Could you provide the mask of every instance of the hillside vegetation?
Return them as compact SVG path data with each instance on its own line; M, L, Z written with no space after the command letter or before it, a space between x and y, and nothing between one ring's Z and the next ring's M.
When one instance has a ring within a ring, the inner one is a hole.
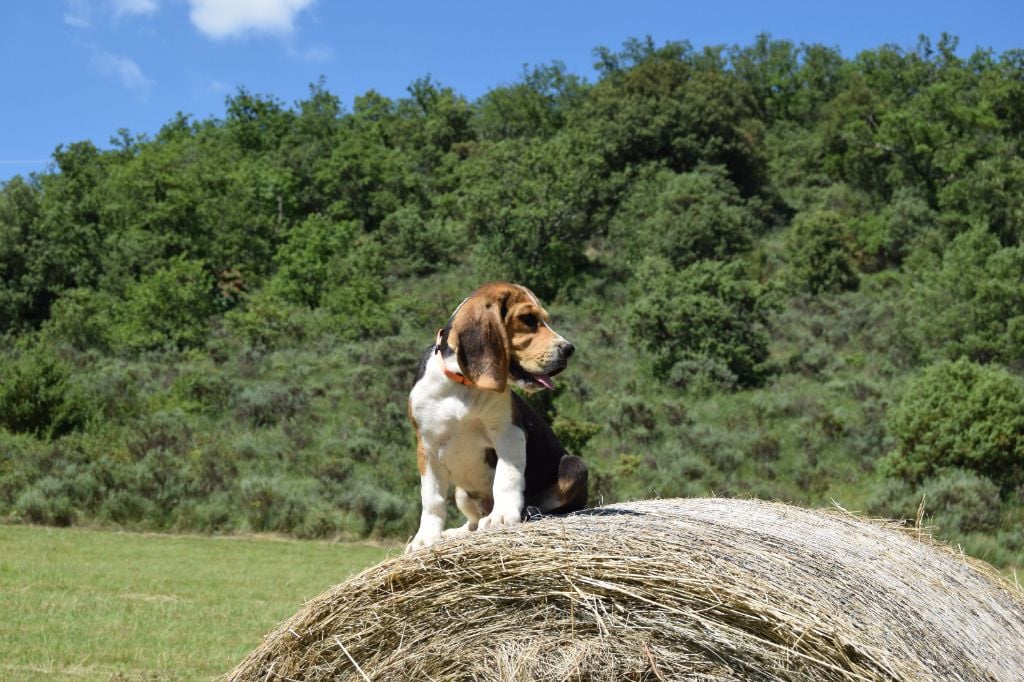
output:
M58 146L52 171L4 183L0 196L0 516L33 523L198 531L276 531L304 537L409 536L418 516L417 472L405 401L420 354L457 304L482 281L498 278L522 282L542 296L556 328L579 349L555 390L534 399L568 447L591 465L592 501L708 494L754 496L905 518L937 526L940 535L1001 566L1024 565L1024 51L959 55L950 36L909 49L885 46L845 59L836 49L759 37L750 46L696 50L687 43L629 40L620 51L596 49L596 80L590 83L557 63L532 67L473 102L427 77L396 101L370 91L346 107L320 81L294 106L241 89L227 100L223 118L199 120L180 113L152 136L120 131L107 151L83 141Z

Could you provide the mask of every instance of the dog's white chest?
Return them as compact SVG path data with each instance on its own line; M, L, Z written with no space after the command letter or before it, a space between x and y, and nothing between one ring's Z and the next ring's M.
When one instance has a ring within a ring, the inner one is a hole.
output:
M509 424L511 406L509 395L469 389L451 381L440 372L429 370L414 387L410 397L410 408L421 438L437 464L446 469L455 485L474 492L488 492L493 484L494 471L486 462L486 451L495 447L494 438L502 424Z

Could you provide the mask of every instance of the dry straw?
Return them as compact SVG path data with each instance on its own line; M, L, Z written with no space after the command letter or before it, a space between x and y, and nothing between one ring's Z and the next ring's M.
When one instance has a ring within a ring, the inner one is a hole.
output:
M837 511L813 511L763 501L708 498L622 504L447 541L414 554L393 557L320 595L275 631L228 676L231 680L334 679L363 681L420 680L1019 680L1024 679L1024 597L986 566L907 532Z

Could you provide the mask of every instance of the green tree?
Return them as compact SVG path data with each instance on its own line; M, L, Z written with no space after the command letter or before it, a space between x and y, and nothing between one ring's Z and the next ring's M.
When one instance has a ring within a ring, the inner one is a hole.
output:
M355 339L368 335L377 335L390 330L392 322L386 305L387 289L384 274L386 267L380 246L371 239L362 235L360 225L356 221L334 222L321 215L314 215L293 229L277 256L278 269L270 282L270 291L286 301L314 308L322 308L329 316L328 328L347 338Z
M905 188L896 189L891 201L878 210L851 221L861 268L868 271L876 271L886 267L899 266L910 253L916 242L925 232L938 231L940 224L939 216L916 191Z
M39 190L17 176L0 187L0 333L21 327L27 322L38 321L43 315L44 302L36 299L43 292L34 289L31 282L27 280L30 266L28 248L34 226L40 215Z
M44 439L55 438L84 427L89 418L87 395L72 381L72 368L57 355L53 347L30 336L25 338L19 349L7 357L0 367L0 428L16 433L28 433Z
M270 282L270 289L284 300L314 308L320 305L326 291L335 284L331 278L333 264L356 247L362 233L362 226L356 221L335 222L322 215L313 215L294 227L278 251L275 259L277 270Z
M115 291L120 283L153 272L173 257L184 256L205 260L216 272L235 268L251 283L266 275L278 236L294 214L295 181L288 169L276 166L268 156L234 150L223 130L209 125L177 131L169 140L143 144L134 158L109 172L101 187L102 204L99 210L105 234L103 264L105 286Z
M587 90L585 83L580 77L568 73L564 64L554 61L551 65L534 67L531 71L524 68L520 81L513 84L495 88L489 91L475 103L476 112L472 123L479 136L487 140L496 140L509 138L549 137L565 127L568 114L584 100Z
M787 232L786 240L787 262L787 278L796 290L814 294L855 289L858 285L859 279L853 268L847 234L847 227L842 216L834 211L818 210L798 214Z
M643 264L637 276L638 295L629 308L628 319L631 341L649 354L656 377L671 384L685 385L702 383L748 386L760 385L767 375L769 351L766 324L772 305L760 285L746 277L739 262L701 261L677 272L665 259L649 258Z
M564 133L548 140L505 140L485 146L462 167L459 207L471 235L481 246L484 269L488 276L509 279L526 284L542 297L550 297L563 287L572 275L585 261L585 251L589 238L602 229L601 198L605 170L601 157L592 151L593 143L588 137Z
M180 349L203 346L207 338L209 319L218 309L216 288L213 276L202 262L177 256L150 275L145 276L128 286L125 299L115 312L115 319L112 332L113 346L133 350L161 349L167 346Z
M124 160L119 154L100 152L91 142L78 142L67 146L61 145L54 151L54 159L60 172L44 174L38 177L39 200L37 209L28 201L24 191L16 186L12 191L22 196L14 203L22 208L16 212L21 216L15 219L16 231L8 231L4 239L14 239L18 265L13 266L21 274L15 286L20 307L17 311L22 323L35 328L48 317L50 306L63 290L74 287L95 285L103 272L104 238L100 220L102 200L99 188L110 167ZM29 223L27 211L36 212Z
M609 238L617 251L630 263L638 262L648 255L659 255L667 258L678 269L703 259L726 259L749 248L760 226L757 217L740 195L723 166L702 166L694 171L680 174L665 170L648 173L636 183L611 222Z
M917 483L949 468L967 469L990 479L1005 493L1024 483L1024 386L1018 378L1001 368L981 365L962 358L954 362L944 361L930 367L908 384L901 400L889 414L889 429L897 441L897 449L884 461L883 470L910 483Z
M584 102L570 116L571 125L590 132L601 144L603 153L611 169L617 171L638 164L661 162L678 173L693 170L700 164L724 165L745 197L757 193L763 181L761 143L764 127L756 117L753 100L746 85L733 74L724 70L723 61L715 55L696 55L688 43L669 43L658 49L649 38L646 43L631 40L620 54L598 50L603 77L593 88Z
M234 96L227 98L225 128L230 139L241 149L248 152L266 152L277 148L284 138L294 119L294 113L284 108L281 102L274 97L254 94L242 87Z
M912 291L913 308L916 326L920 328L925 344L937 354L952 359L965 356L978 362L1004 362L1020 367L1024 361L1024 246L1002 247L997 237L982 227L976 227L957 236L946 249L937 267L924 267Z

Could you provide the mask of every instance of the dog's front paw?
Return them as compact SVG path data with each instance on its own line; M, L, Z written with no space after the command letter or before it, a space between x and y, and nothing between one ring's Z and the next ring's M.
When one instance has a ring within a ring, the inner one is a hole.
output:
M419 532L406 547L406 553L411 553L423 548L430 546L438 542L442 539L442 533L425 533Z
M518 509L508 510L501 510L496 508L490 514L479 521L478 528L482 530L501 527L516 524L521 522L521 514Z
M461 537L477 530L478 524L475 522L468 522L462 526L445 530L442 534L444 539Z

